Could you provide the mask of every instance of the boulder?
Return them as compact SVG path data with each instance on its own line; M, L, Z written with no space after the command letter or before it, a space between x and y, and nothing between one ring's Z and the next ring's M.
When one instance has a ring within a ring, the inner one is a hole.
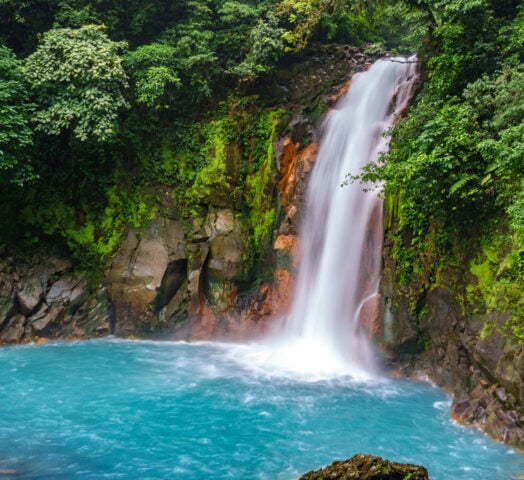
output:
M135 334L143 318L150 317L153 309L153 303L162 284L162 280L169 263L169 257L168 250L162 237L163 229L162 224L155 220L140 240L133 230L129 231L115 260L108 275L108 279L111 286L111 301L115 304L117 333L127 336ZM170 249L174 252L178 249L176 239L171 245Z
M202 282L201 276L203 267L209 252L209 245L206 243L194 243L189 245L190 257L188 267L188 275L187 279L188 283L187 290L190 300L188 312L190 316L194 316L200 314L203 299Z
M156 289L160 287L163 276L168 264L168 255L164 243L159 239L151 238L141 240L135 252L134 259L130 273L129 279L131 284L136 285L140 285L151 293L151 302L156 295Z
M73 310L85 301L88 293L86 280L81 276L65 275L52 284L46 296L46 302L48 305L59 304L65 304L72 310Z
M425 467L409 464L404 464L395 462L391 462L380 457L363 454L357 454L348 460L342 461L337 461L326 467L316 471L309 472L301 476L298 480L348 480L352 479L359 480L404 480L408 478L411 480L428 480L428 473Z
M186 257L185 246L185 230L181 221L176 220L169 218L165 218L165 228L162 232L162 236L167 253L168 253L169 261L175 261L187 258Z
M210 237L214 238L217 235L225 234L229 233L233 231L235 227L235 223L234 214L231 209L218 209L211 212L209 216L209 223Z
M504 351L505 342L505 338L497 329L493 329L488 335L479 338L476 344L473 354L475 360L490 377L490 380L495 381L497 374L497 365Z
M25 328L26 319L22 314L18 314L10 319L7 326L2 333L0 337L0 343L20 343L21 340L24 334Z
M49 308L44 304L40 310L36 314L29 318L31 327L32 327L33 331L39 333L46 329L49 325L53 323L58 319L59 315L64 316L65 311L61 309L59 305L53 305Z
M15 305L14 298L13 290L14 290L13 282L9 279L8 275L4 275L0 276L0 330L13 313Z
M179 259L181 260L176 260L169 263L164 274L155 302L155 311L159 311L169 303L185 282L187 274L187 267L188 263L187 259Z
M212 279L225 281L238 279L242 276L243 270L243 256L244 250L239 233L234 233L217 235L211 242L210 247L209 258L207 266L207 273Z
M524 397L523 393L524 387L524 346L521 345L511 348L507 345L504 353L497 362L496 373L495 371L498 380L503 387L521 403L524 401ZM501 399L504 403L507 399Z
M25 279L19 283L19 285L16 296L18 300L21 312L27 315L33 312L40 303L44 294L44 290L41 279L38 276Z

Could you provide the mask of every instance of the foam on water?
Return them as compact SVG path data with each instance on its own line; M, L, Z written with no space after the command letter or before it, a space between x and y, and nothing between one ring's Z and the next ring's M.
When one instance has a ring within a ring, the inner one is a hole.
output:
M269 378L278 377L308 382L346 378L364 382L378 379L376 374L347 362L347 358L341 355L339 351L333 350L320 339L295 337L295 339L288 337L284 339L273 339L245 345L227 345L224 356L234 361L240 366L255 373Z

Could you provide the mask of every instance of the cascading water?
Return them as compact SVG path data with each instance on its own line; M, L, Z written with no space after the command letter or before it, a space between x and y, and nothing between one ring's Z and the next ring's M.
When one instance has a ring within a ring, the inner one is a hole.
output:
M291 310L280 329L265 342L237 350L235 354L240 361L269 374L298 376L311 380L348 376L363 380L377 377L378 369L374 350L366 332L361 328L360 319L362 310L376 310L381 269L382 232L382 205L375 186L358 183L342 186L348 174L357 175L363 166L376 160L387 148L388 139L383 135L393 124L397 116L406 106L410 98L416 74L416 63L413 59L391 58L378 61L367 71L354 76L349 90L328 119L316 162L309 181L305 217L300 239L301 253L297 288Z
M383 135L393 124L397 115L404 109L411 96L416 70L415 61L396 58L379 60L366 72L355 75L349 90L329 118L308 188L305 218L301 235L301 258L296 294L283 333L289 356L298 366L318 372L344 372L357 377L368 377L376 371L374 353L368 337L360 326L360 313L364 304L376 298L380 276L382 240L381 201L374 186L356 183L341 187L348 174L357 175L365 165L376 160L387 148L387 138Z

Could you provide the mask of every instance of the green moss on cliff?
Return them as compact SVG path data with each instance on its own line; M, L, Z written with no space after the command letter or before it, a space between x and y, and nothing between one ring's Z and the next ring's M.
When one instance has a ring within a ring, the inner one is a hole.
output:
M227 162L228 160L225 153L228 129L232 127L227 117L212 121L202 126L202 133L204 137L204 141L196 154L202 156L204 167L197 171L191 186L183 194L189 208L193 208L196 204L221 204L226 203L225 197L230 193L230 188L229 180L226 175Z
M493 236L482 240L480 253L470 262L470 270L477 280L477 285L468 285L468 300L477 307L477 311L484 310L486 314L495 313L507 313L508 317L505 324L501 326L491 322L485 324L481 333L483 337L487 336L492 329L497 328L502 333L513 338L520 343L524 340L524 277L519 263L520 253L513 241L512 237L499 231Z
M256 158L256 162L259 166L257 170L251 173L248 178L247 187L247 200L250 207L249 219L253 234L253 246L258 249L263 238L270 234L275 222L275 210L273 206L273 193L271 187L271 180L274 173L273 169L274 159L274 144L277 128L282 111L278 110L261 116L258 129L258 137L257 142L262 143L263 147L258 149L261 158Z
M111 187L106 189L106 197L99 202L97 206L82 204L75 208L58 198L47 198L36 208L32 208L31 204L22 210L21 214L28 225L44 225L43 233L49 237L58 239L70 249L76 259L83 267L96 270L101 265L105 265L109 262L119 243L127 225L131 225L138 229L153 218L155 211L154 197L143 189L120 181ZM42 240L36 236L35 242Z

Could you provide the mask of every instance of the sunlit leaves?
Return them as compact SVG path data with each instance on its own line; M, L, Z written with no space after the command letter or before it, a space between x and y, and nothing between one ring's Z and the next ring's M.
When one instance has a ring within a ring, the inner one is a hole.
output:
M250 32L249 39L250 49L244 61L233 69L231 71L241 77L243 81L249 81L254 79L257 75L271 71L277 63L284 50L284 44L282 36L284 32L283 28L278 27L277 18L271 17L267 20L260 20L256 26Z
M305 48L310 38L314 32L322 17L322 13L334 4L332 0L314 0L310 1L298 0L281 0L276 7L275 13L281 20L286 29L282 36L287 44L286 49L292 51L299 52Z
M149 45L144 45L140 47L126 56L125 60L135 82L136 96L137 102L155 108L168 108L181 84L180 78L174 68L176 55L175 48L165 44L154 43Z
M47 32L37 50L27 58L25 68L26 75L35 93L38 108L35 115L37 128L49 134L56 135L66 130L70 130L75 138L81 141L92 140L104 142L116 136L119 111L126 106L123 92L127 84L127 78L121 64L120 52L124 48L123 44L113 42L105 35L103 27L91 25L76 29L54 29Z

